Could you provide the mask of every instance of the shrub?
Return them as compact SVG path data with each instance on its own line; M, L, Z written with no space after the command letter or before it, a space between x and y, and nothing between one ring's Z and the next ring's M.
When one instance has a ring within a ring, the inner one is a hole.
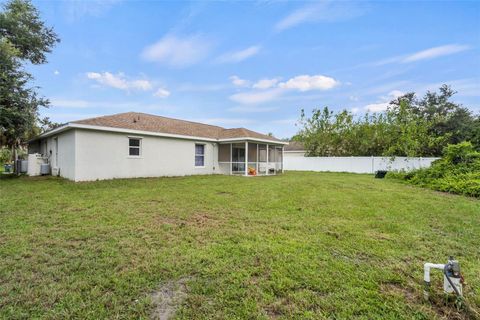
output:
M12 156L12 152L10 149L6 148L0 148L0 165L2 165L11 161Z
M476 197L480 197L480 153L475 150L471 143L467 142L463 142L455 145L448 145L444 150L442 159L433 162L430 168L426 168L408 172L395 172L387 174L387 178L400 179L416 185L430 188L435 190L459 194Z

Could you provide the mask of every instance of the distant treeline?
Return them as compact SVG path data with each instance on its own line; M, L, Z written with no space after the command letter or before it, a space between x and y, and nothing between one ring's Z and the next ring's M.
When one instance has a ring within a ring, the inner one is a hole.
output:
M420 99L416 97L415 93L408 93L390 102L388 109L380 113L366 114L359 118L347 110L335 113L326 107L322 109L314 109L309 118L302 109L300 121L300 130L293 140L302 142L310 156L418 156L440 156L445 147L449 144L455 144L465 141L470 141L476 150L480 150L480 116L474 114L467 108L449 100L455 93L449 86L443 85L438 92L428 92Z

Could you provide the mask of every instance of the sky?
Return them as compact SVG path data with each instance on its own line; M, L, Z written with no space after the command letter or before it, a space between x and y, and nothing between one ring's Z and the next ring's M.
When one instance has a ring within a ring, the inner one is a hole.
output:
M335 111L346 109L360 116L366 112L383 111L391 99L407 92L415 92L421 96L428 90L436 90L445 82L458 92L454 99L476 113L480 112L480 1L374 1L329 1L311 2L257 1L225 2L135 1L33 1L47 25L52 26L62 40L48 56L48 64L28 67L41 93L51 101L50 109L42 109L41 114L61 123L97 116L134 111L213 124L229 128L244 127L283 138L290 137L298 131L297 122L302 108L309 114L312 109L327 106Z

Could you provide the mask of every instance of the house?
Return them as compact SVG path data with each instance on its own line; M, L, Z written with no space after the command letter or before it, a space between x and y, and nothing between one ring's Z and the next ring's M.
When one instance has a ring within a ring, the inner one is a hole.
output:
M284 147L284 156L289 158L292 157L304 157L306 153L306 150L303 143L299 141L290 141L288 145Z
M47 132L29 141L29 153L40 153L47 158L53 173L74 181L86 181L102 179L192 175L203 174L266 175L272 175L283 172L283 149L287 143L273 137L243 128L228 129L216 126L135 112L129 112L70 122L55 129Z

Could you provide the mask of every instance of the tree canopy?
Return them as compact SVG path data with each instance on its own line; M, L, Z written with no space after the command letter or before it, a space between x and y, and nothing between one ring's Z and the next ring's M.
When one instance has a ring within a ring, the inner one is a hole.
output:
M38 94L38 87L32 87L30 84L33 78L24 68L26 64L40 65L47 62L46 56L59 40L52 28L47 27L41 19L38 10L27 0L12 0L4 4L0 12L0 132L1 140L8 146L14 148L23 143L34 130L39 121L39 107L48 107L49 101Z
M456 93L449 86L443 85L438 92L428 92L420 99L416 97L415 93L408 93L392 101L385 112L368 114L358 117L346 110L335 113L327 107L313 110L311 116L307 116L302 109L299 124L301 129L293 139L303 142L309 156L377 156L381 155L390 156L439 156L448 144L454 144L464 141L470 141L476 149L480 149L480 116L473 114L469 109L451 101L451 97Z

